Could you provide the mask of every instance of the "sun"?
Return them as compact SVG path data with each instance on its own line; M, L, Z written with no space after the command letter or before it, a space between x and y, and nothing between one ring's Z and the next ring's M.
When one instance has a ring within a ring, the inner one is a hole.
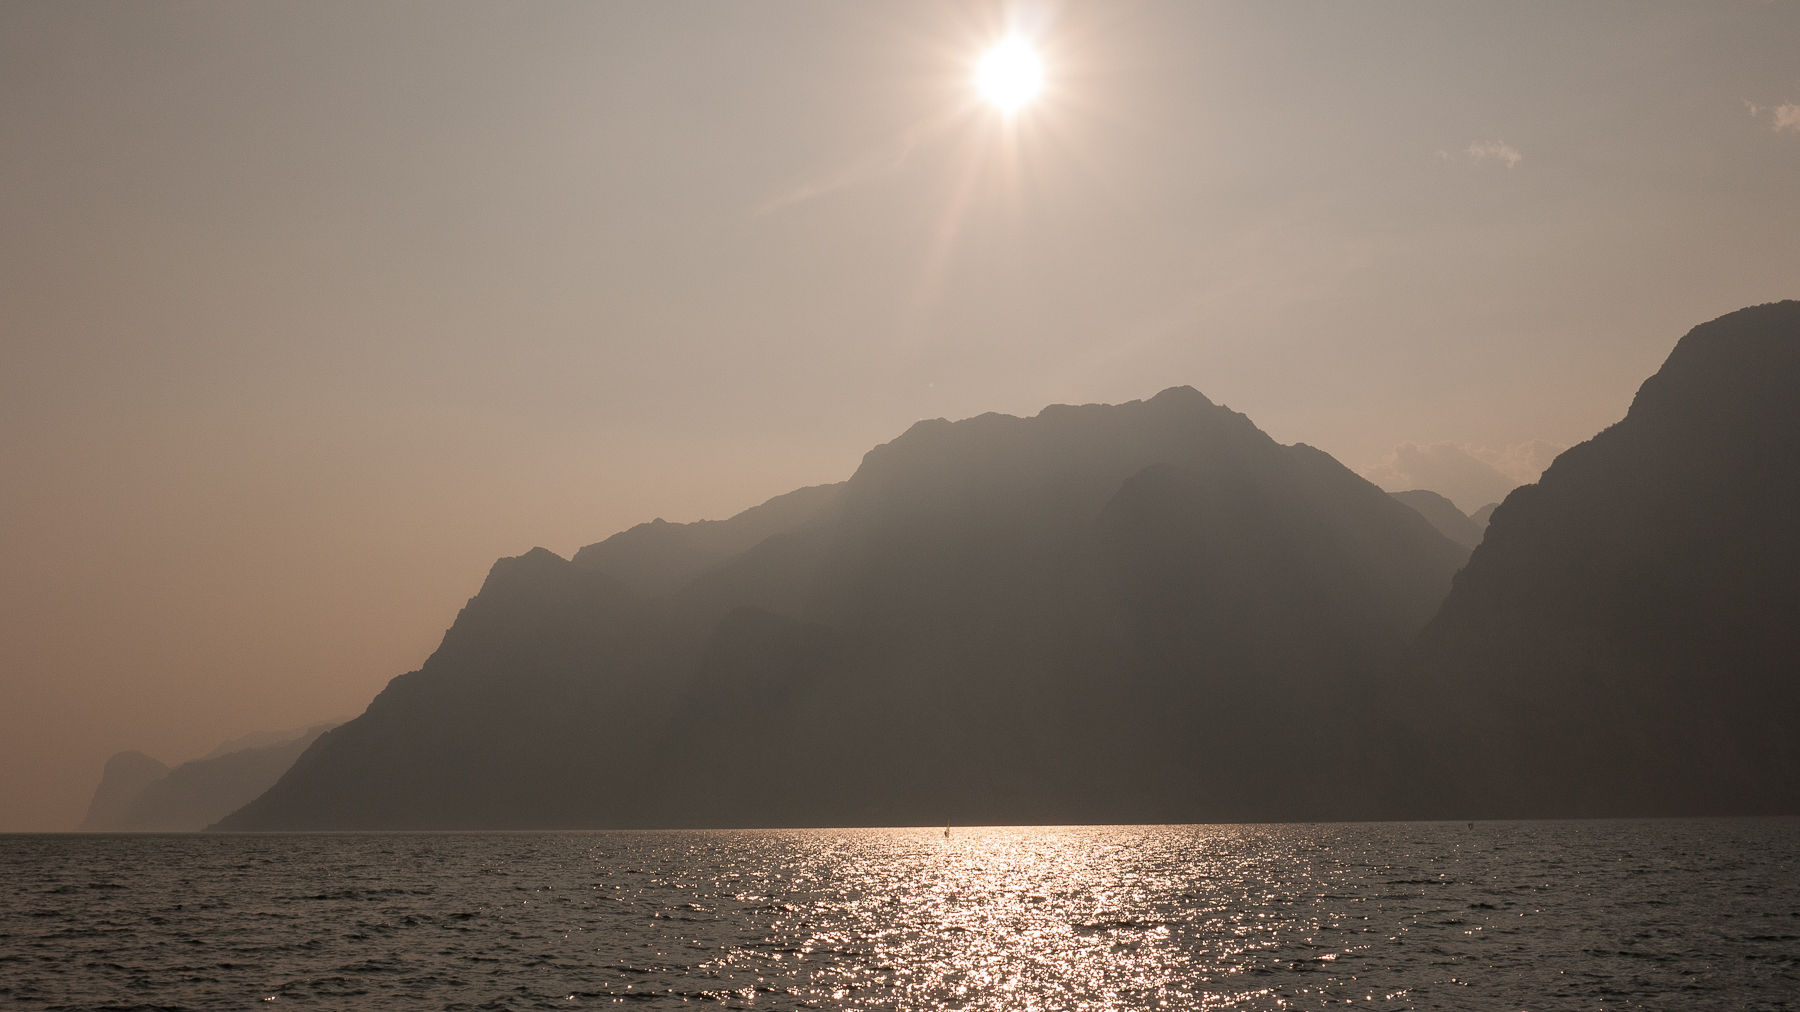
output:
M1041 91L1044 81L1044 70L1041 58L1032 46L1021 38L1014 36L1001 41L986 52L977 64L976 85L983 97L1003 113L1011 115L1027 104Z

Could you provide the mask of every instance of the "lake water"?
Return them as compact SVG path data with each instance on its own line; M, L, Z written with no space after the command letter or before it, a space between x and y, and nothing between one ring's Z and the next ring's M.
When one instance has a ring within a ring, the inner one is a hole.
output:
M1800 1006L1800 820L1029 828L925 830L186 836L0 836L0 997L39 1009L242 1009L246 1008L567 1009L621 1004L758 1009L1313 1009L1349 1004L1387 1009L1774 1009Z

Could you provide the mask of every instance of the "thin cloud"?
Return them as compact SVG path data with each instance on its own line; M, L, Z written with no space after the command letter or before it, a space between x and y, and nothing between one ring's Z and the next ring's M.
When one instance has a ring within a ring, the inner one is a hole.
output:
M1550 465L1567 447L1544 440L1533 440L1524 443L1514 444L1498 451L1482 448L1469 450L1473 455L1489 464L1499 471L1523 483L1534 483Z
M1771 114L1772 129L1778 133L1790 131L1800 134L1800 104L1786 103L1775 106L1762 106L1744 99L1744 104L1752 117L1760 119L1764 111Z
M1429 444L1401 443L1375 467L1363 472L1363 476L1388 491L1426 489L1446 496L1466 513L1472 513L1488 503L1501 501L1513 488L1536 481L1563 447L1541 439L1496 449L1458 444L1447 441Z
M1472 142L1466 150L1471 159L1478 162L1487 159L1493 159L1504 162L1509 170L1513 168L1523 157L1517 149L1503 142L1492 141L1488 142Z

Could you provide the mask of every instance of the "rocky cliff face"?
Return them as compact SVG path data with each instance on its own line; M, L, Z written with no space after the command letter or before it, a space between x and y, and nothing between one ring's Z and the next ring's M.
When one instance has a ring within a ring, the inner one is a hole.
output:
M1494 511L1484 539L1420 642L1409 674L1407 707L1418 740L1454 759L1420 793L1454 799L1470 814L1557 816L1796 812L1800 803L1800 560L1800 396L1800 301L1744 309L1695 328L1680 341L1660 371L1643 384L1625 419L1559 457L1537 484L1517 489Z
M1345 773L1340 721L1372 709L1373 688L1435 609L1467 554L1417 514L1315 449L1276 444L1241 415L1181 387L1140 403L1049 408L1037 416L923 422L872 452L825 506L665 588L611 574L595 549L578 566L540 550L498 564L422 670L396 679L362 717L320 739L273 790L220 824L224 829L883 824L959 821L1176 821L1343 815L1381 788Z

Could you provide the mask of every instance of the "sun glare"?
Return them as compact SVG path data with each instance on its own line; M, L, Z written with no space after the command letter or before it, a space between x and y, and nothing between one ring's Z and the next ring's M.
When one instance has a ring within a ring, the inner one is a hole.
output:
M1015 36L1002 41L984 54L977 67L976 83L981 95L1002 112L1008 114L1014 113L1032 100L1043 87L1044 71L1041 57L1027 42Z

